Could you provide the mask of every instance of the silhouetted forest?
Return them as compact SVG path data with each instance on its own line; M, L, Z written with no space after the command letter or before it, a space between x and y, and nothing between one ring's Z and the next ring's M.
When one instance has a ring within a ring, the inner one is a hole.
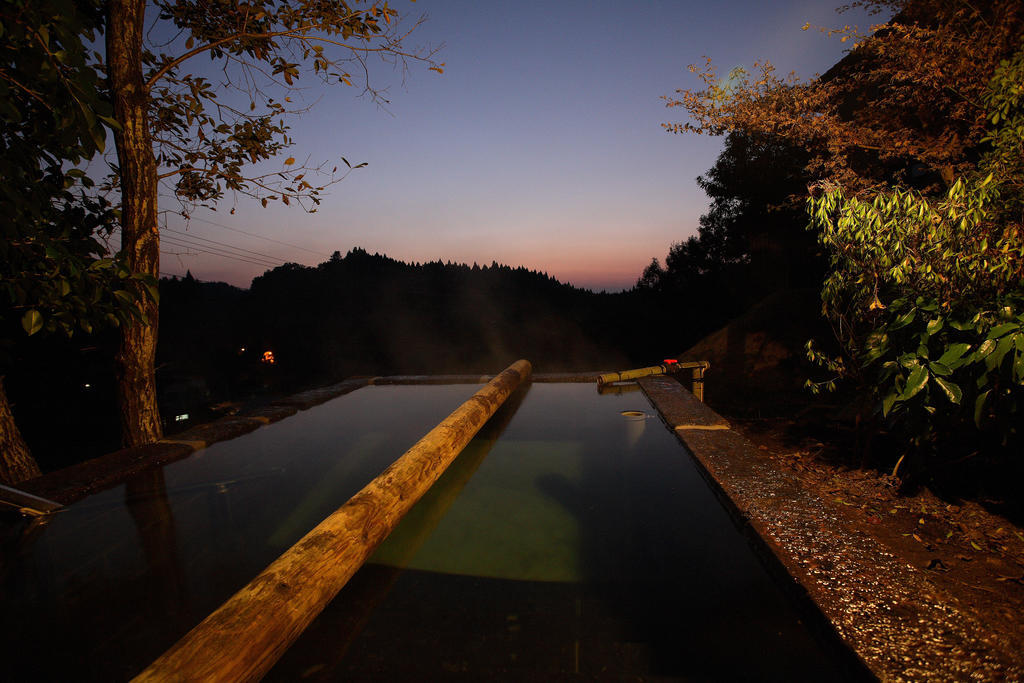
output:
M529 358L538 372L608 369L652 364L686 349L773 292L818 288L825 271L800 198L809 179L805 170L807 151L772 137L732 133L715 165L697 181L712 203L700 220L698 234L672 245L662 265L656 258L628 292L597 293L564 284L543 273L499 264L405 263L357 248L312 267L287 263L254 279L249 290L187 277L160 280L160 323L156 373L160 408L167 434L215 417L232 405L333 383L354 375L494 373L518 358ZM21 430L44 470L53 469L118 448L120 440L115 394L117 330L92 335L21 340L6 382ZM791 312L794 321L818 316L815 302L807 312Z
M634 288L620 293L597 293L564 284L543 273L499 264L405 263L357 248L312 267L287 263L254 279L249 290L187 277L160 280L161 314L156 372L161 411L168 433L217 416L228 404L261 400L357 375L495 373L517 358L529 358L538 373L647 365L684 350L773 291L818 285L823 272L802 206L791 199L805 184L803 151L766 138L758 139L732 134L715 166L697 181L713 201L695 236L671 246L663 267L656 259L643 273ZM119 440L115 394L117 331L97 335L25 341L13 354L20 361L8 376L8 391L24 434L44 469L52 469L117 448Z
M357 248L312 267L287 263L254 279L249 290L187 277L160 280L161 315L156 372L161 413L168 433L217 416L231 404L261 400L357 375L495 373L519 358L529 358L538 372L608 369L651 364L684 350L772 292L819 285L824 270L801 203L793 199L805 186L805 152L769 137L756 138L733 133L714 167L697 181L711 199L709 211L700 218L698 235L672 245L663 265L655 259L632 289L617 293L597 293L564 284L543 273L499 264L405 263ZM114 449L120 444L115 395L117 330L89 336L26 340L13 353L19 361L6 380L23 433L44 469L52 469Z
M564 284L543 273L493 263L488 266L442 263L408 264L357 248L314 267L286 264L255 278L248 291L220 282L202 282L190 276L160 280L161 327L157 355L157 373L161 412L169 432L215 415L218 404L263 399L308 387L329 384L354 375L495 373L520 357L532 360L536 372L606 369L653 363L688 346L708 329L676 306L666 310L662 297L635 288L621 293L597 293ZM117 331L105 335L32 343L17 351L26 372L13 371L7 381L24 434L46 470L118 447L113 363ZM80 435L72 450L66 446L69 433Z
M774 136L732 132L726 137L725 145L714 166L695 180L712 201L708 211L699 218L698 234L672 245L663 263L655 258L642 274L636 288L663 306L685 302L689 314L703 332L711 332L775 291L819 289L827 267L816 241L816 235L807 229L806 189L811 179L805 168L810 152ZM817 305L811 314L817 315Z

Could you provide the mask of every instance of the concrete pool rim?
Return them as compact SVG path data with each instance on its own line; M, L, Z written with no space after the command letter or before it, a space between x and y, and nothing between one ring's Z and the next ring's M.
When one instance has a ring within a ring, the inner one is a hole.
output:
M724 420L672 379L656 376L637 380L663 419L693 457L711 487L760 549L798 598L805 595L840 641L855 655L868 674L881 680L1019 680L1024 672L1024 654L1011 649L999 635L996 624L982 622L932 582L922 570L900 561L876 540L855 528L843 507L805 488L793 474L775 466Z

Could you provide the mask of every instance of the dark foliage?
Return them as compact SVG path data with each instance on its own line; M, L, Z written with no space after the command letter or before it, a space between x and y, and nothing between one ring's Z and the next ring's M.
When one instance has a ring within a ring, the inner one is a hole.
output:
M685 302L688 319L700 322L687 327L690 342L719 327L767 295L780 290L820 285L825 265L818 257L814 236L805 229L808 221L802 202L795 199L806 192L807 151L789 145L779 138L732 133L727 136L725 147L711 170L696 180L712 201L709 211L700 217L698 235L672 245L663 266L656 260L645 270L636 287L666 304Z
M261 352L272 349L281 372L303 382L314 377L335 379L354 374L492 372L519 358L530 358L538 371L592 369L628 359L618 350L630 333L617 314L627 295L597 294L563 284L544 274L494 263L485 267L435 262L414 266L356 248L343 257L338 254L315 269L286 264L255 279L246 302L249 338L245 345Z
M191 277L163 279L159 284L162 315L156 373L162 416L168 432L217 416L217 404L264 400L275 395L336 382L353 375L495 373L520 357L530 359L536 372L612 369L657 362L684 347L687 318L665 314L662 301L646 292L596 293L563 284L543 273L491 263L487 266L444 263L408 264L358 248L311 268L289 263L257 277L249 290ZM45 471L116 449L118 436L113 360L117 347L116 334L81 340L56 339L26 350L32 358L10 378L13 407ZM263 361L267 351L273 354L273 364Z

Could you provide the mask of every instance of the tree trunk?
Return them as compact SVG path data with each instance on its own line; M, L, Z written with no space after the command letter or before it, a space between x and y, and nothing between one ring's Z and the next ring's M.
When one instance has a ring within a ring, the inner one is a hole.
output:
M0 375L0 483L11 485L39 476L41 472L38 465L32 456L27 445L23 439L13 417L3 385L3 377Z
M159 234L157 222L157 170L148 123L148 93L145 88L142 70L142 43L146 0L111 0L108 4L106 39L108 71L116 119L122 127L115 134L122 195L121 220L122 251L132 272L159 276ZM130 447L151 443L162 438L162 427L157 406L155 376L155 355L158 325L158 306L147 297L142 297L142 308L147 318L146 322L133 321L123 327L121 346L117 356L119 397L123 446Z

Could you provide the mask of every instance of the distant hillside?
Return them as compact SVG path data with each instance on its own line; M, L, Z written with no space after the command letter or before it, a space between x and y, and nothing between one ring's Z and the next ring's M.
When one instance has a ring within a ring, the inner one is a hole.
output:
M616 341L599 332L606 328L601 310L623 296L595 294L565 285L541 273L495 264L483 267L440 263L408 264L357 249L315 267L283 266L254 279L247 299L248 329L256 346L273 348L276 357L303 376L319 375L337 377L355 373L430 373L494 371L522 356L530 359L540 369L581 369L628 361Z
M190 277L160 280L161 314L157 355L157 379L160 407L168 432L215 416L210 407L226 401L238 401L332 383L352 375L480 373L497 372L518 358L528 358L538 372L623 368L654 363L705 334L708 324L675 297L636 289L620 293L595 293L562 283L543 273L496 264L485 266L445 263L408 264L358 248L312 268L289 263L257 277L249 290ZM12 352L23 361L5 378L17 420L43 468L49 470L117 448L119 442L113 358L119 343L115 329L97 335L45 341L25 340ZM263 362L268 351L275 362Z
M543 273L493 263L488 266L442 263L409 264L357 248L312 268L288 263L255 278L248 292L219 283L172 279L162 280L162 325L158 354L164 379L203 376L213 396L226 396L259 390L330 382L355 374L419 374L495 372L518 358L529 358L539 372L621 367L659 359L681 340L670 333L673 316L662 316L657 299L634 292L596 293L564 284ZM259 362L267 350L274 355L274 366Z

